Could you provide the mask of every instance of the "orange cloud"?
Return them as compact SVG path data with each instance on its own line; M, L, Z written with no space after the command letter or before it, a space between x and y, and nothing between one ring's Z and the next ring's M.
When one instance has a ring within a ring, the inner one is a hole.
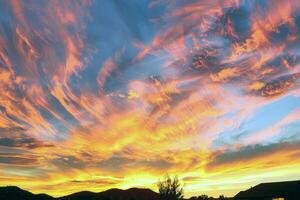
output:
M294 178L300 163L299 156L299 143L287 141L278 144L272 140L287 125L298 122L299 110L295 111L270 127L248 135L243 125L257 110L283 97L299 96L299 80L298 47L299 37L296 19L299 5L295 1L271 3L264 13L256 3L257 9L248 13L242 9L243 3L235 0L223 2L218 1L185 3L179 6L173 1L167 6L165 15L153 20L159 28L147 45L130 37L134 43L121 48L107 47L98 50L98 43L110 39L92 35L91 30L101 29L104 23L94 24L98 17L91 8L96 2L85 1L73 2L52 1L36 4L13 1L6 5L10 23L0 30L0 185L15 184L35 192L45 192L57 196L86 189L98 191L113 187L126 188L136 186L155 188L156 181L166 173L177 174L186 184L187 197L202 190L213 196L222 191L231 196L236 190L267 179ZM130 23L121 23L120 30L124 26L131 31ZM159 1L151 4L152 8L161 5ZM241 134L247 139L239 140L237 134ZM116 38L115 43L122 43L122 38Z

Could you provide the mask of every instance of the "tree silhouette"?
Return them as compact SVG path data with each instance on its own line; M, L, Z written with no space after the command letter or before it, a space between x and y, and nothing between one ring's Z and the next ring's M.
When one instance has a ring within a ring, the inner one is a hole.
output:
M210 198L206 195L202 195L197 197L195 196L190 198L190 200L209 200Z
M206 195L202 195L198 197L199 199L200 200L208 200L210 198Z
M177 176L176 176L173 178L172 178L168 175L165 176L164 180L158 182L157 186L158 186L160 198L162 200L182 200L183 198L183 188L180 183Z

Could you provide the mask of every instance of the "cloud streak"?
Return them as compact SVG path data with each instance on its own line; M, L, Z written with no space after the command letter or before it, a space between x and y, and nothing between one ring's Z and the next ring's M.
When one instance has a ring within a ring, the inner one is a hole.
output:
M26 189L58 195L88 189L98 191L113 187L125 188L139 186L154 188L158 178L166 173L178 174L187 185L186 194L191 196L196 191L206 192L210 195L215 195L222 190L229 196L238 190L264 180L293 179L300 164L299 157L299 89L300 72L299 59L300 4L295 1L279 2L257 1L198 1L194 2L182 1L156 2L140 1L129 3L101 2L85 0L75 2L49 1L34 2L30 1L2 1L0 5L0 184L16 184ZM257 179L252 178L255 172Z

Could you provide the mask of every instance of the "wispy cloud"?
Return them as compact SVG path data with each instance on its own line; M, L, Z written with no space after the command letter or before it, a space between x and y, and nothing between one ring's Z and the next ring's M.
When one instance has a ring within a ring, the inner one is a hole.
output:
M275 2L263 1L167 1L146 1L124 2L83 0L74 2L64 1L46 1L34 2L30 0L25 2L15 1L2 1L0 5L0 184L15 184L37 192L45 192L57 195L86 189L101 190L110 187L128 187L137 186L154 187L158 178L166 173L178 174L186 183L188 195L195 191L203 191L215 196L222 188L229 196L236 192L233 187L245 187L263 180L292 179L300 164L298 148L299 110L299 83L300 77L299 56L300 4L296 1ZM225 184L233 186L232 188L223 188ZM258 178L253 180L254 171ZM65 187L59 190L56 186Z

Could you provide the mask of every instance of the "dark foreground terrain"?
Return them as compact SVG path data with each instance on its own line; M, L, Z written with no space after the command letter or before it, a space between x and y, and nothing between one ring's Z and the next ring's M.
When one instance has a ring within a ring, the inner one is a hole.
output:
M52 197L46 194L34 194L15 186L7 186L5 187L0 187L0 200L160 200L159 194L149 189L133 188L125 190L117 189L112 189L102 192L96 193L94 192L84 191L57 198ZM205 195L194 197L189 198L188 200L230 200L230 199L237 200L272 200L276 199L285 200L300 200L300 180L295 181L274 182L268 183L262 183L248 189L240 192L234 197L230 198L226 198L222 196L216 199Z
M6 187L0 187L0 200L160 200L159 194L149 189L133 188L125 190L117 189L112 189L102 192L97 193L93 192L85 191L80 192L71 194L66 196L55 198L46 194L34 194L15 186L8 186ZM210 198L192 197L188 200L218 200L211 197Z
M126 190L116 189L112 189L102 192L96 193L94 192L84 191L61 197L55 198L50 196L46 194L34 194L15 186L9 186L5 187L0 187L0 200L159 200L159 194L149 189L145 189L133 188Z

